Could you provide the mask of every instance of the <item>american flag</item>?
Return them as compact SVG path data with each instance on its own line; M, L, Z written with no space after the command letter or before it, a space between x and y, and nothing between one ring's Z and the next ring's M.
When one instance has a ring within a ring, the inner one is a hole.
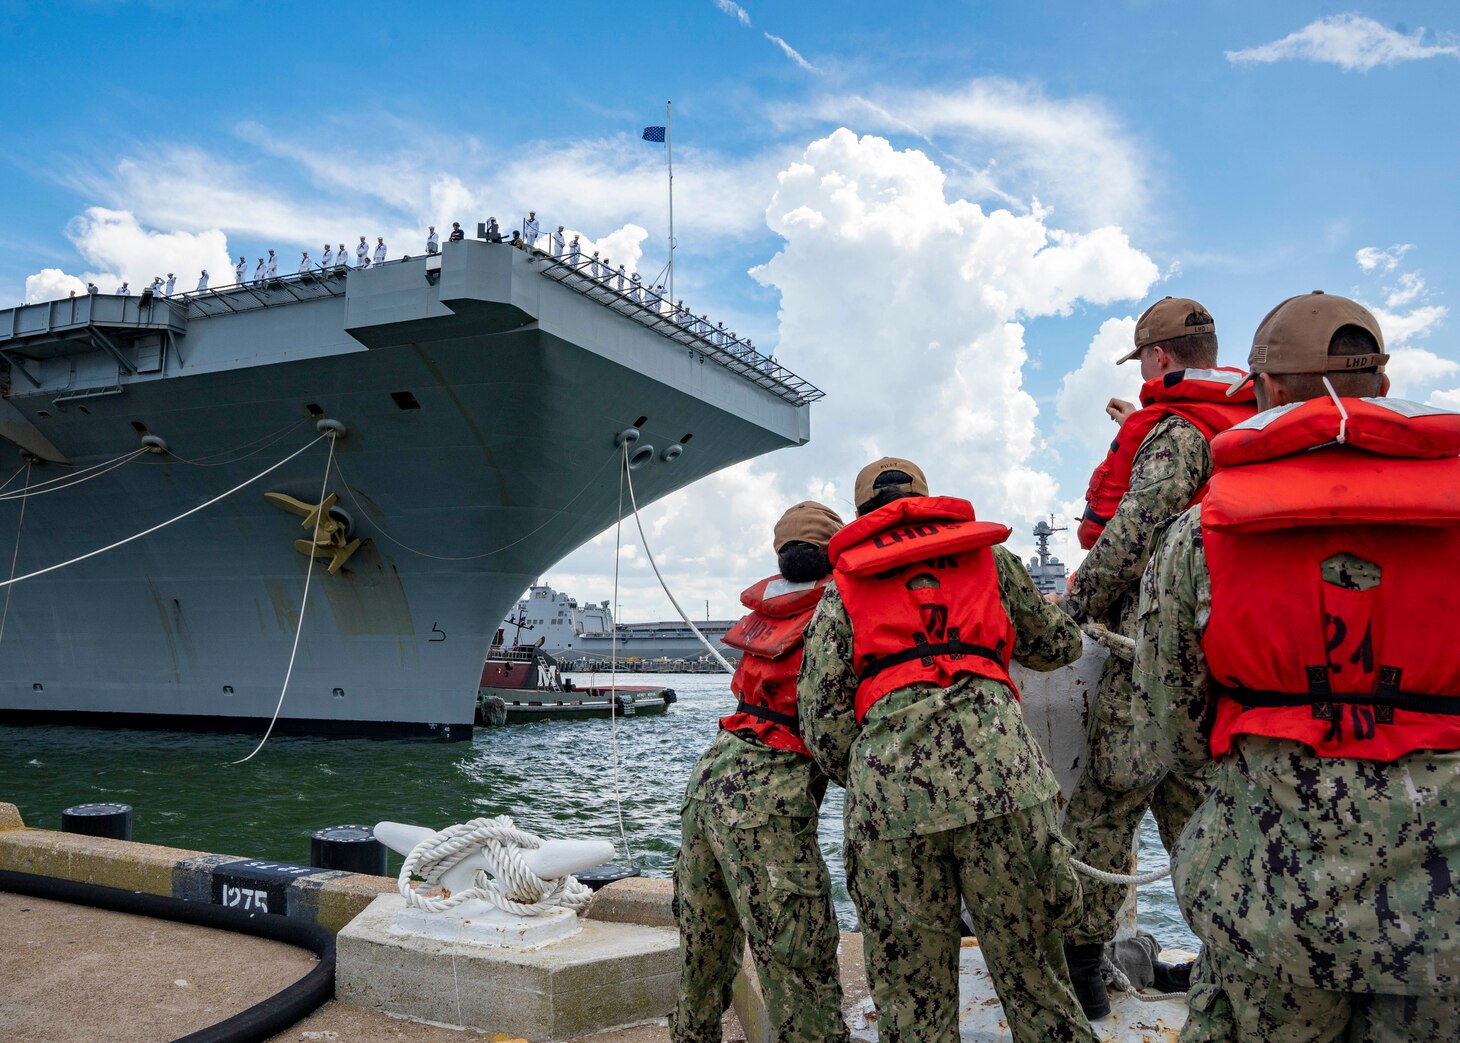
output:
M642 134L643 141L662 143L666 141L666 126L650 126L644 128Z

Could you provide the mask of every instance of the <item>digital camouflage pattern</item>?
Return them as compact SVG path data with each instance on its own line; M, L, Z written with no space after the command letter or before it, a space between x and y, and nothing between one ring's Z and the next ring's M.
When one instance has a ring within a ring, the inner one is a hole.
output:
M1068 861L1069 845L1059 833L1053 799L1031 807L950 830L895 839L847 839L846 854L849 888L861 915L867 973L878 1012L877 1029L881 1043L956 1043L958 1038L959 897L965 896L980 946L1016 1043L1093 1043L1095 1038L1074 996L1063 955L1061 930L1079 910L1080 886Z
M1243 1006L1261 988L1275 988L1271 1021L1293 1024L1262 1039L1337 1038L1303 1035L1316 999L1288 987L1326 991L1334 1004L1348 1004L1351 996L1442 997L1460 1014L1460 818L1460 753L1416 752L1393 762L1317 757L1302 743L1244 735L1216 766L1212 790L1176 844L1173 879L1184 915L1211 952L1215 980L1233 1007ZM1210 616L1211 587L1201 540L1199 506L1180 516L1165 535L1142 585L1135 667L1137 738L1152 755L1189 772L1210 760L1208 734L1214 699L1200 637ZM1415 625L1435 627L1437 641L1454 634L1453 622L1415 614ZM1285 989L1298 999L1280 1000Z
M674 871L674 910L684 950L679 999L669 1024L676 1043L720 1043L722 1014L730 1006L732 986L748 939L776 1041L787 1043L840 1043L849 1037L841 1013L842 995L837 957L839 931L831 899L829 874L817 844L817 814L827 781L806 757L766 746L748 734L738 735L722 731L693 767L681 818L682 840Z
M834 582L828 586L807 630L797 694L803 737L821 769L846 789L846 832L872 839L894 839L942 831L1031 807L1053 798L1059 789L1046 759L1025 724L1016 698L1003 683L969 675L945 689L930 683L912 684L877 701L859 726L853 710L857 681L852 661L852 627ZM1034 670L1051 670L1077 660L1083 651L1080 629L1038 593L1020 561L1002 547L993 547L1002 604L1015 626L1014 659Z
M854 718L857 678L852 665L853 628L834 584L828 587L808 628L797 694L804 738L822 770L846 787L845 818L848 882L862 921L866 962L883 1043L950 1043L957 1039L958 912L960 895L975 915L985 956L1016 1040L1072 1040L1093 1043L1094 1037L1072 991L1061 947L1061 927L1079 911L1079 886L1068 864L1068 847L1055 828L1056 781L1009 688L995 681L968 675L947 688L921 682L893 692L872 705L862 726ZM1041 671L1069 664L1082 654L1081 634L1068 617L1041 597L1018 559L1001 547L994 548L1001 601L1015 628L1014 660Z
M1131 715L1135 695L1129 662L1113 654L1107 658L1089 717L1087 763L1067 806L1063 828L1079 861L1112 873L1134 872L1134 839L1147 807L1151 808L1168 851L1202 799L1207 783L1206 774L1169 773L1160 761L1142 754L1135 744ZM1107 526L1070 581L1063 607L1077 620L1098 622L1126 636L1133 636L1140 582L1160 528L1183 510L1211 475L1213 464L1208 442L1196 427L1180 417L1168 417L1158 423L1133 459L1130 487ZM1073 944L1108 942L1115 936L1117 916L1132 887L1085 880L1084 914L1066 937Z
M1208 948L1199 958L1188 997L1189 1016L1180 1038L1181 1043L1407 1043L1460 1043L1460 1013L1455 996L1359 995L1300 987L1248 969L1242 961L1219 957Z

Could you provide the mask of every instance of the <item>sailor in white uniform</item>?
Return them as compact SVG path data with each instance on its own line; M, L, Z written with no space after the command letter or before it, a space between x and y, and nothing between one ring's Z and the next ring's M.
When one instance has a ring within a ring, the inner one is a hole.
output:
M439 237L433 225L429 229L429 234L427 239L426 250L428 255L433 255L439 253Z
M625 265L621 264L617 268L616 283L616 288L618 292L622 294L625 290L626 278L626 272Z
M582 256L580 244L580 237L576 235L572 238L568 255L569 264L575 268L579 265Z
M365 236L361 236L360 241L355 250L356 262L356 268L364 268L365 262L369 254L369 250Z
M253 274L253 280L255 284L260 284L264 281L266 270L263 257L259 258Z
M277 258L274 251L271 248L268 252L268 256L266 261L265 274L268 278L274 278L277 274Z
M598 251L593 252L590 268L590 273L592 278L597 281L602 280L602 273Z
M164 292L165 296L170 297L173 295L175 286L175 277L173 273L168 273L167 279L164 288Z
M207 270L202 270L200 276L197 286L197 291L203 291L208 289L209 278Z
M382 236L378 237L377 244L374 250L373 259L374 264L381 264L386 260L387 254L387 248Z
M324 246L321 261L321 269L327 269L333 265L334 254L330 245L327 242Z
M299 274L305 274L311 272L313 268L312 263L306 250L302 255L298 270Z
M128 282L123 281L121 285L116 291L116 295L126 297L131 295Z
M565 238L564 237L564 226L559 225L557 231L551 234L551 253L554 258L559 258L563 255Z
M163 290L163 281L161 276L156 276L148 288L154 296L162 296Z
M539 223L536 218L535 211L530 211L528 216L523 225L524 235L527 245L529 249L533 248L540 235Z
M641 284L641 278L639 272L634 272L631 277L631 287L630 296L637 302L643 303L643 288Z
M342 269L347 267L348 263L348 255L344 244L339 244L336 256L335 263L337 267Z
M238 262L234 267L235 275L235 282L240 285L244 282L244 278L246 270L246 262L244 257L240 256Z

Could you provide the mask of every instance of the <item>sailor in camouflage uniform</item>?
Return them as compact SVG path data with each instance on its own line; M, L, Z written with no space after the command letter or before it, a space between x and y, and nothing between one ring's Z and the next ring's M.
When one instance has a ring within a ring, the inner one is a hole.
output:
M1070 580L1062 605L1075 620L1097 622L1127 637L1133 633L1139 584L1158 528L1187 507L1205 486L1212 468L1209 440L1213 434L1252 414L1250 390L1228 401L1227 392L1245 376L1241 371L1217 369L1217 341L1211 316L1194 300L1167 297L1150 307L1137 322L1134 349L1118 362L1138 359L1144 381L1141 410L1115 399L1107 410L1123 423L1110 453L1093 477L1078 535L1089 553ZM1074 858L1105 871L1124 874L1134 872L1133 841L1147 807L1151 808L1168 850L1204 795L1204 779L1175 772L1136 754L1131 731L1132 682L1130 661L1113 654L1107 660L1089 717L1088 759L1068 805L1062 829L1074 846ZM1066 935L1066 956L1077 994L1089 1018L1103 1017L1111 1009L1100 971L1102 947L1115 937L1117 915L1132 888L1085 879L1084 914ZM1165 991L1184 991L1189 968L1156 963L1156 986Z
M1313 293L1285 301L1259 326L1252 350L1260 415L1214 440L1217 471L1205 502L1181 515L1163 536L1142 583L1135 663L1137 734L1145 749L1177 770L1195 773L1216 758L1213 787L1176 843L1173 880L1184 914L1205 944L1188 1000L1190 1014L1182 1041L1236 1040L1242 1043L1388 1043L1460 1040L1460 658L1455 650L1460 527L1460 416L1385 398L1383 335L1370 312L1343 298Z
M909 461L885 458L863 469L856 482L859 519L833 540L830 551L836 570L808 629L798 693L803 735L819 767L846 788L845 823L848 885L861 917L867 974L878 1012L877 1029L882 1043L957 1043L960 896L966 904L1015 1041L1022 1043L1096 1040L1071 988L1061 949L1061 931L1078 912L1081 892L1056 823L1057 780L1025 724L1007 668L1011 656L1032 669L1050 671L1080 656L1082 635L1066 615L1042 599L1019 560L1000 546L1009 529L976 520L967 500L928 496L924 474Z
M828 781L812 762L799 735L795 684L802 653L802 634L831 572L825 549L842 520L821 503L803 502L786 511L773 533L779 572L747 589L741 599L751 611L723 639L744 653L731 685L739 701L736 713L721 720L717 738L693 766L682 812L682 841L674 873L674 910L681 935L684 961L677 1007L669 1022L676 1043L720 1043L722 1022L747 937L776 1043L842 1043L847 1040L837 955L839 930L831 900L829 874L817 843L817 818Z

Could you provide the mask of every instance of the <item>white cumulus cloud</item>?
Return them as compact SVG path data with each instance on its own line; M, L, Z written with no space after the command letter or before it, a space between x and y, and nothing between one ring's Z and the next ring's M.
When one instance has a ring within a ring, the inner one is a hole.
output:
M1356 262L1364 272L1371 272L1377 270L1385 272L1394 271L1406 253L1413 249L1413 244L1397 244L1384 249L1373 247L1364 247L1358 250L1355 255Z
M1051 227L1044 212L986 211L968 200L948 196L944 171L918 150L897 150L885 139L839 130L815 142L782 171L764 219L785 240L777 254L751 274L780 295L780 354L829 395L812 409L812 444L736 466L645 510L654 552L681 601L698 606L708 597L727 614L726 594L773 569L769 530L785 506L808 497L827 503L850 521L853 477L861 466L883 454L907 456L923 466L935 491L971 498L982 517L1002 520L1016 528L1015 544L1029 546L1028 527L1051 510L1064 514L1081 490L1061 490L1043 464L1037 404L1024 386L1025 319L1065 313L1077 305L1139 299L1159 277L1154 263L1114 229L1082 235ZM612 569L612 533L572 555L553 574L554 584L594 598ZM647 618L672 614L647 568L631 567L621 579L626 617ZM1130 338L1128 318L1106 331L1105 351Z
M1119 366L1115 362L1132 349L1136 319L1128 317L1106 319L1092 339L1080 366L1064 376L1056 396L1055 411L1059 421L1058 436L1076 441L1095 459L1102 455L1119 429L1103 410L1111 397L1137 404L1142 383L1138 363L1134 361Z
M26 299L33 301L65 296L73 289L84 291L86 281L95 281L103 293L111 293L125 280L135 294L156 276L177 275L179 288L193 289L202 269L209 269L214 284L232 280L226 236L219 230L162 232L144 227L132 213L93 206L69 223L67 234L88 268L77 276L49 268L26 279ZM227 271L227 280L220 277Z
M1424 28L1407 35L1359 14L1347 13L1319 19L1277 41L1245 49L1225 52L1228 60L1234 63L1271 63L1284 60L1301 60L1339 65L1344 71L1369 71L1379 66L1392 66L1401 62L1426 59L1439 56L1460 57L1460 47L1448 39L1428 44Z

